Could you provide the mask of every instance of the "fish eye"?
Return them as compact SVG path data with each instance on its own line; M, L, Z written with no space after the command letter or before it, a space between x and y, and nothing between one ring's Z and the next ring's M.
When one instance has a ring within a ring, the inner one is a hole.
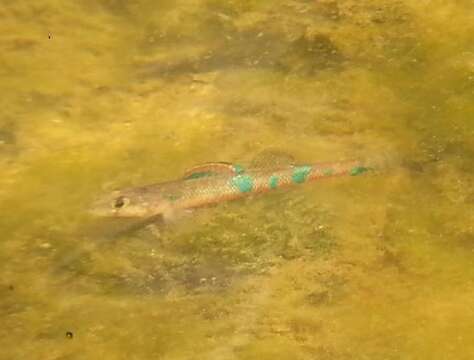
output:
M120 196L115 199L113 204L114 208L119 209L123 207L127 204L128 204L129 201L130 200L123 196Z

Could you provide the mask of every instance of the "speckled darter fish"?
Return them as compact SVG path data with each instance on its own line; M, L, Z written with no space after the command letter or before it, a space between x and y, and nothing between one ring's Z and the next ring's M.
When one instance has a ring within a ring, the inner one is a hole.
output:
M142 218L162 217L165 221L177 213L223 202L243 198L250 195L269 192L272 190L305 183L325 178L347 175L354 176L362 174L371 169L358 161L348 161L346 162L322 163L310 165L279 165L272 168L261 168L245 169L238 165L220 162L203 164L190 169L184 175L182 179L139 187L129 188L114 191L96 202L91 209L91 214L107 217Z

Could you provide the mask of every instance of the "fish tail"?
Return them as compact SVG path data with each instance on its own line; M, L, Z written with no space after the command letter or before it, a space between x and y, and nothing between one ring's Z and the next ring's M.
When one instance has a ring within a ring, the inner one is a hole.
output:
M345 161L343 162L323 163L312 166L308 176L310 180L314 180L327 177L345 176L349 175L354 176L360 175L368 171L375 170L372 166L368 165L364 162L360 161Z

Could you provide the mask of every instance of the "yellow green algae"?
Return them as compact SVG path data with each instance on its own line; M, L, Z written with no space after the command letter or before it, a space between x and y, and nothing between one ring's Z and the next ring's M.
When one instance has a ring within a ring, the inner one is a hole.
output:
M474 141L474 64L472 2L376 0L266 1L85 1L69 3L49 0L40 2L11 2L0 5L1 54L0 179L0 345L3 357L11 359L152 358L179 359L471 359L474 355ZM304 163L355 158L386 160L386 168L374 175L341 178L261 197L207 209L163 227L153 225L134 231L119 231L124 223L99 223L85 214L95 196L114 188L180 178L187 168L206 161L250 162L262 151L277 147Z

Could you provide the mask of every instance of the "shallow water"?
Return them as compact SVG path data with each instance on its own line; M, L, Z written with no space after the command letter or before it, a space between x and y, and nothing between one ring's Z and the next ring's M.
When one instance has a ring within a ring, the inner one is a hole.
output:
M78 1L68 5L61 1L45 0L39 4L16 2L0 4L0 76L0 214L0 346L2 359L441 359L470 359L474 357L474 44L474 7L471 1L346 0L292 1L209 0L165 1ZM249 162L268 148L290 154L302 162L339 160L349 158L386 159L386 168L374 175L327 180L291 191L220 205L165 227L151 226L132 232L122 223L93 220L86 212L92 200L109 189L179 178L186 168L205 161Z

